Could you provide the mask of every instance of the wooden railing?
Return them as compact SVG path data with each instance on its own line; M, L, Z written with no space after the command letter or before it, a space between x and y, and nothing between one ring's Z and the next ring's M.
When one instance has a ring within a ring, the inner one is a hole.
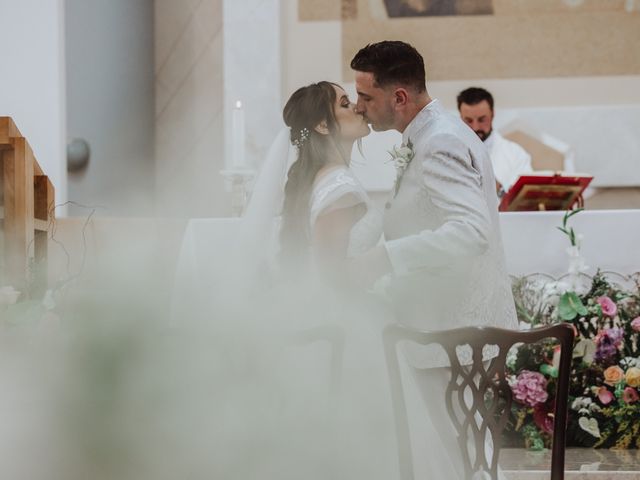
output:
M53 225L54 215L54 188L48 177L44 173L35 158L31 148L10 117L0 117L0 220L2 228L4 251L0 253L3 257L3 270L0 274L0 283L13 285L17 288L24 288L41 280L46 283L46 267L48 232Z

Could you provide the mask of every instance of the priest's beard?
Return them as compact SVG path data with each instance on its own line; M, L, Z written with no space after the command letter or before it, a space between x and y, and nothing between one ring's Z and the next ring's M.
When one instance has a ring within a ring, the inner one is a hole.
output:
M492 132L492 130L491 128L488 132L481 130L476 130L475 132L482 141L484 142L488 139Z

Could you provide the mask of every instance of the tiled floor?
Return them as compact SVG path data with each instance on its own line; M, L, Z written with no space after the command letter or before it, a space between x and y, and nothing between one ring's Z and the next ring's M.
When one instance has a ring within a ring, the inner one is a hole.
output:
M640 480L640 450L607 450L585 449L567 449L565 462L566 470L565 479L572 480ZM500 456L500 463L508 480L540 480L549 478L549 470L551 455L551 451L535 452L518 449L503 449Z

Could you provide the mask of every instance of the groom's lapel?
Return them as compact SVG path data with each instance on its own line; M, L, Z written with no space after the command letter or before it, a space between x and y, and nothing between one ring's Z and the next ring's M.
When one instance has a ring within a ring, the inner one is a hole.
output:
M441 115L444 110L439 101L436 99L420 111L403 133L403 146L407 145L411 141L414 154L414 158L405 170L400 178L396 178L390 197L385 206L387 210L391 208L392 204L402 188L402 176L406 175L408 170L411 169L421 143L418 140L424 129L432 120Z
M407 138L407 141L402 143L401 146L402 148L409 147L412 152L412 156L409 162L403 170L401 171L396 170L396 178L394 183L393 192L394 190L393 197L394 199L398 195L402 182L402 180L408 169L411 168L411 164L413 163L413 159L415 156L415 152L413 144L410 138Z

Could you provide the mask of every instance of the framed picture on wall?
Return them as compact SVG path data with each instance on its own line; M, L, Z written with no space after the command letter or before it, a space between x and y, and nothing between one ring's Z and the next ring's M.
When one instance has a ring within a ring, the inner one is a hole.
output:
M387 15L391 18L404 17L437 16L468 15L488 15L493 14L493 0L383 0Z

